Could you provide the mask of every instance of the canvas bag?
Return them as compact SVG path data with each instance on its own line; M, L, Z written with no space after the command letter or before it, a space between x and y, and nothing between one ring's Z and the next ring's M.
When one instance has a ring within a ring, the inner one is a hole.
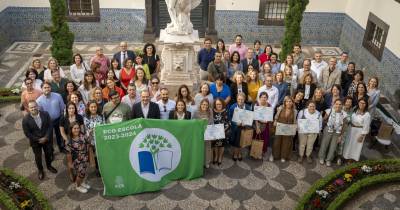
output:
M389 124L384 123L383 122L380 126L377 137L380 139L389 140L391 140L391 138L393 130L393 126Z
M249 146L251 146L252 142L253 130L254 129L244 128L241 130L240 139L240 146L241 148Z

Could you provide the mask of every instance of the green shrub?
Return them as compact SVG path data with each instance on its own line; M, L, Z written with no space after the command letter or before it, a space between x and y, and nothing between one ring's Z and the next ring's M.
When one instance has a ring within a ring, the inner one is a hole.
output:
M66 16L67 12L66 1L54 0L50 0L51 12L52 26L44 27L44 31L48 31L52 38L52 44L51 48L52 56L56 58L60 65L70 65L72 61L72 57L73 53L72 49L74 40L74 35L69 29Z
M289 0L288 3L288 10L285 17L285 32L283 40L281 41L282 47L282 49L280 53L280 59L282 60L286 59L286 56L292 52L293 46L293 45L297 43L301 43L301 23L303 16L303 14L309 1L310 0Z
M6 209L11 210L18 210L18 208L14 203L11 197L8 196L4 191L0 189L0 204L2 204Z

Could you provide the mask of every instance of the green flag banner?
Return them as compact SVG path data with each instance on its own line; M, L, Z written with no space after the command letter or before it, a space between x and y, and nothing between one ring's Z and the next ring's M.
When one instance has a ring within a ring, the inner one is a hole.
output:
M159 190L172 181L182 179L189 180L203 176L204 146L204 133L207 122L203 120L168 120L136 119L134 120L112 124L100 125L95 128L96 150L100 171L104 185L104 195L111 196L119 196Z

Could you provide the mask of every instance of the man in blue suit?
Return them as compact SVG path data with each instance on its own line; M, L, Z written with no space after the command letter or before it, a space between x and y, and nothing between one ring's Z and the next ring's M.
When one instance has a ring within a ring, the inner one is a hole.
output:
M132 61L135 61L136 56L134 52L130 50L127 50L128 48L127 42L124 41L120 43L120 47L121 51L114 54L113 58L117 60L119 63L119 68L120 70L123 66L124 68L124 61L128 58L132 59Z
M249 48L246 53L246 58L242 59L241 62L243 66L243 71L246 75L247 74L249 65L252 65L255 70L259 70L259 64L258 60L254 59L254 50L250 48Z

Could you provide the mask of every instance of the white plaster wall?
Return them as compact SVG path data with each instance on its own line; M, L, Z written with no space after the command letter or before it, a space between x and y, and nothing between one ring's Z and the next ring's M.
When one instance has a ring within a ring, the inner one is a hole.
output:
M307 12L337 12L344 13L345 11L346 5L349 0L333 0L335 1L327 0L310 0L310 1L306 9ZM216 3L216 9L219 10L236 10L255 11L259 11L259 6L260 0L217 0Z
M390 25L389 30L388 36L386 42L386 47L392 51L397 57L400 57L400 4L394 0L349 0L346 9L347 16L348 15L365 29L368 19L369 12L373 13L389 25Z
M0 0L0 11L8 7L49 7L50 5L49 0Z
M144 9L145 7L145 0L99 0L100 9L101 8L127 8ZM8 7L50 7L50 5L49 0L0 0L0 11Z
M99 0L100 9L101 8L119 8L136 9L145 9L145 0Z

